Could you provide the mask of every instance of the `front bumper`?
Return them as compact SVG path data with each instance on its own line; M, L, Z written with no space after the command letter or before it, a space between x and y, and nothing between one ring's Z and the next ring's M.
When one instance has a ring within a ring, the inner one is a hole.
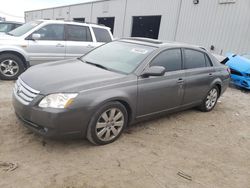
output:
M91 116L87 110L79 109L63 109L41 108L34 104L42 98L42 96L38 96L31 104L27 105L21 103L16 97L15 93L13 93L13 104L16 114L23 123L23 125L31 130L36 133L45 137L55 138L68 136L73 137L82 137L86 135L87 127Z

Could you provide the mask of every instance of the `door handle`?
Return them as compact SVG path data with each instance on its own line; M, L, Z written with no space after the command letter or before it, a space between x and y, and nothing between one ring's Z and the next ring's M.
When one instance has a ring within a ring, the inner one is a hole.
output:
M183 78L179 78L177 81L178 84L183 84L184 82Z
M64 47L64 45L59 43L55 46L58 47Z
M86 46L89 48L94 48L94 46L90 45Z
M212 77L213 77L213 73L209 73L209 76Z

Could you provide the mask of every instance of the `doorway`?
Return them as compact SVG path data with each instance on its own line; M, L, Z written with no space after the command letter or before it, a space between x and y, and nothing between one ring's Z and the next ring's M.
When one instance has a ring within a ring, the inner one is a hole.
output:
M111 28L112 35L113 33L114 27L115 17L99 17L98 20L98 24L101 24L106 26L110 28Z

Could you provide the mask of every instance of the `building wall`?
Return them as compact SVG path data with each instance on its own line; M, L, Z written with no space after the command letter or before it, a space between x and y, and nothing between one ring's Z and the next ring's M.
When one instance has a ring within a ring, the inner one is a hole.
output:
M42 19L50 19L54 17L54 10L52 9L45 9L47 10L43 10L42 13Z
M125 17L124 36L127 37L131 36L132 28L133 16L145 16L158 15L162 15L161 19L161 23L159 35L159 39L168 40L173 40L176 28L176 26L178 10L180 4L180 0L153 0L155 1L149 0L127 0L127 9Z
M69 20L70 10L70 6L68 6L66 7L55 8L54 11L54 15L53 19L60 20Z
M162 16L159 34L159 39L164 40L173 40L200 45L209 49L212 44L215 48L214 53L224 54L229 51L236 53L250 52L250 0L230 0L231 1L235 1L235 3L226 3L220 4L220 2L224 2L229 0L199 0L199 4L194 4L192 0L108 0L104 1L59 7L34 11L25 12L26 21L44 18L73 20L73 18L84 17L86 22L90 22L97 23L98 17L115 17L114 32L114 37L131 37L133 16L141 16L160 15Z
M114 30L114 36L119 38L123 36L123 28L124 18L126 6L126 0L113 0L109 1L99 2L93 3L92 15L92 19L91 22L96 23L97 23L98 17L115 17Z
M91 3L87 3L89 4L83 4L70 6L70 9L69 20L73 20L75 18L85 18L85 22L91 22L91 16L92 8L93 4Z
M219 0L200 0L200 3L198 5L194 5L192 1L182 0L182 8L181 8L176 40L201 45L210 48L211 44L215 46L215 52L220 54L221 53L223 54L230 51L235 53L250 52L250 9L250 0L236 0L236 3L222 4L219 3Z

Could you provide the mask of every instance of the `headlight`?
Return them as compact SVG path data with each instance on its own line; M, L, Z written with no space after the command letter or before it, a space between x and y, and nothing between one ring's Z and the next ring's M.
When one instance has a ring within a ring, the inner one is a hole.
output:
M76 93L59 93L57 94L51 94L43 98L41 102L39 103L39 107L46 108L62 108L60 109L66 108L72 103L74 98L77 97L78 94Z

